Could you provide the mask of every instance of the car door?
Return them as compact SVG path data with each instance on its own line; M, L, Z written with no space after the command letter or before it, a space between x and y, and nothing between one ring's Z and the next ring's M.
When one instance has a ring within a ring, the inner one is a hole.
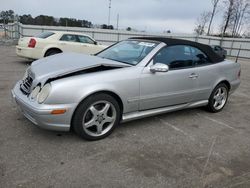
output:
M77 35L79 41L81 45L80 44L80 49L78 50L82 53L87 54L94 54L100 51L101 49L101 47L93 40L87 36L81 35Z
M144 68L140 80L140 96L139 109L142 110L151 109L155 108L175 105L188 103L193 100L194 89L197 84L196 80L197 76L193 62L193 57L189 46L179 45L166 47L162 49L156 54L151 62L148 66ZM156 63L161 63L169 65L169 72L160 72L152 73L150 70L150 66Z
M199 49L194 47L191 47L191 50L193 55L193 59L195 67L195 72L196 72L198 76L197 79L196 92L195 96L194 96L197 101L202 100L207 100L209 97L211 93L212 88L217 80L218 80L219 74L219 67L218 63L212 63L211 61L205 53Z
M77 52L79 53L81 48L81 44L78 41L78 39L76 35L72 34L63 34L61 38L59 40L58 45L63 52Z

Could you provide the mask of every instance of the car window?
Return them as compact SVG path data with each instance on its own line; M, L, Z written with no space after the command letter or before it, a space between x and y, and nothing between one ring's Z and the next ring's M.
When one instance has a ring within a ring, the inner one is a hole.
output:
M220 51L223 49L219 46L215 46L215 50Z
M55 34L54 32L45 32L41 33L35 36L36 38L40 38L45 39Z
M193 55L194 65L198 66L203 65L205 65L211 63L207 55L203 52L197 48L193 47L191 47L192 53Z
M94 44L95 42L93 40L86 36L80 35L78 35L79 42L82 43Z
M75 35L68 34L64 34L61 38L60 41L64 41L73 42L78 42L78 41Z
M192 67L193 65L193 58L191 49L189 46L181 45L175 45L177 46L172 46L166 47L160 50L153 59L154 64L157 63L162 63L168 65L170 70L172 69L176 69Z

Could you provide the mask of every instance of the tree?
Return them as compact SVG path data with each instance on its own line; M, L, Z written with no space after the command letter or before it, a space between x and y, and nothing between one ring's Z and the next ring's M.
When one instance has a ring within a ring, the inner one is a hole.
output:
M132 30L131 27L126 27L128 28L125 30L130 31Z
M0 22L6 24L12 21L14 21L14 11L12 10L8 10L6 11L1 11L0 16Z
M245 23L247 17L246 16L248 13L249 15L249 3L247 1L241 0L237 0L239 1L236 1L234 8L233 21L232 36L235 37L240 35L241 31L241 29Z
M206 11L204 11L197 20L196 26L194 30L196 34L200 35L204 34L206 27L206 26L209 21L209 20L211 13Z
M226 10L224 14L223 26L222 33L223 36L226 35L234 37L236 37L240 36L242 32L242 28L243 28L245 24L249 23L250 5L250 1L248 0L227 0L224 2L226 6Z
M229 26L230 22L230 21L232 18L233 13L233 9L235 2L235 0L226 0L224 3L226 7L226 10L224 14L224 24L222 34L224 36Z
M213 9L211 15L209 24L207 34L208 36L210 33L211 27L214 17L215 16L217 7L220 0L211 0L213 7Z
M34 24L34 20L32 16L29 14L27 15L25 15L19 16L20 23L25 24Z
M103 24L101 25L101 29L109 29L113 30L114 29L113 25L109 25Z

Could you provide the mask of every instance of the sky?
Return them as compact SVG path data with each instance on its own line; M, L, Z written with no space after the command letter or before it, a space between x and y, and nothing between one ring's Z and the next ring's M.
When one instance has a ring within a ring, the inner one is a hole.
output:
M119 29L124 29L128 27L138 30L144 30L147 32L161 32L169 30L173 33L193 33L196 21L200 14L204 11L208 11L212 9L211 0L111 0L111 11L110 22L116 29L117 18L117 14L119 14ZM80 19L84 19L90 21L94 24L108 24L109 0L34 0L0 0L0 10L7 10L11 9L15 11L15 13L20 15L25 14L30 14L34 17L42 14L57 17L68 17ZM214 25L219 25L219 19L215 18L213 30L218 30Z

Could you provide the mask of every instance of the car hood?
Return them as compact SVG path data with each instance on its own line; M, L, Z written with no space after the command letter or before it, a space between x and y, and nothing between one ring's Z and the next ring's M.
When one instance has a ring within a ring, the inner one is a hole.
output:
M49 57L43 58L39 60L33 62L28 70L28 71L35 80L40 80L38 81L42 83L51 78L59 77L65 75L92 68L95 67L101 66L118 67L127 67L131 65L107 59L100 58L100 57L81 54L75 53L62 53L60 54L54 55Z

